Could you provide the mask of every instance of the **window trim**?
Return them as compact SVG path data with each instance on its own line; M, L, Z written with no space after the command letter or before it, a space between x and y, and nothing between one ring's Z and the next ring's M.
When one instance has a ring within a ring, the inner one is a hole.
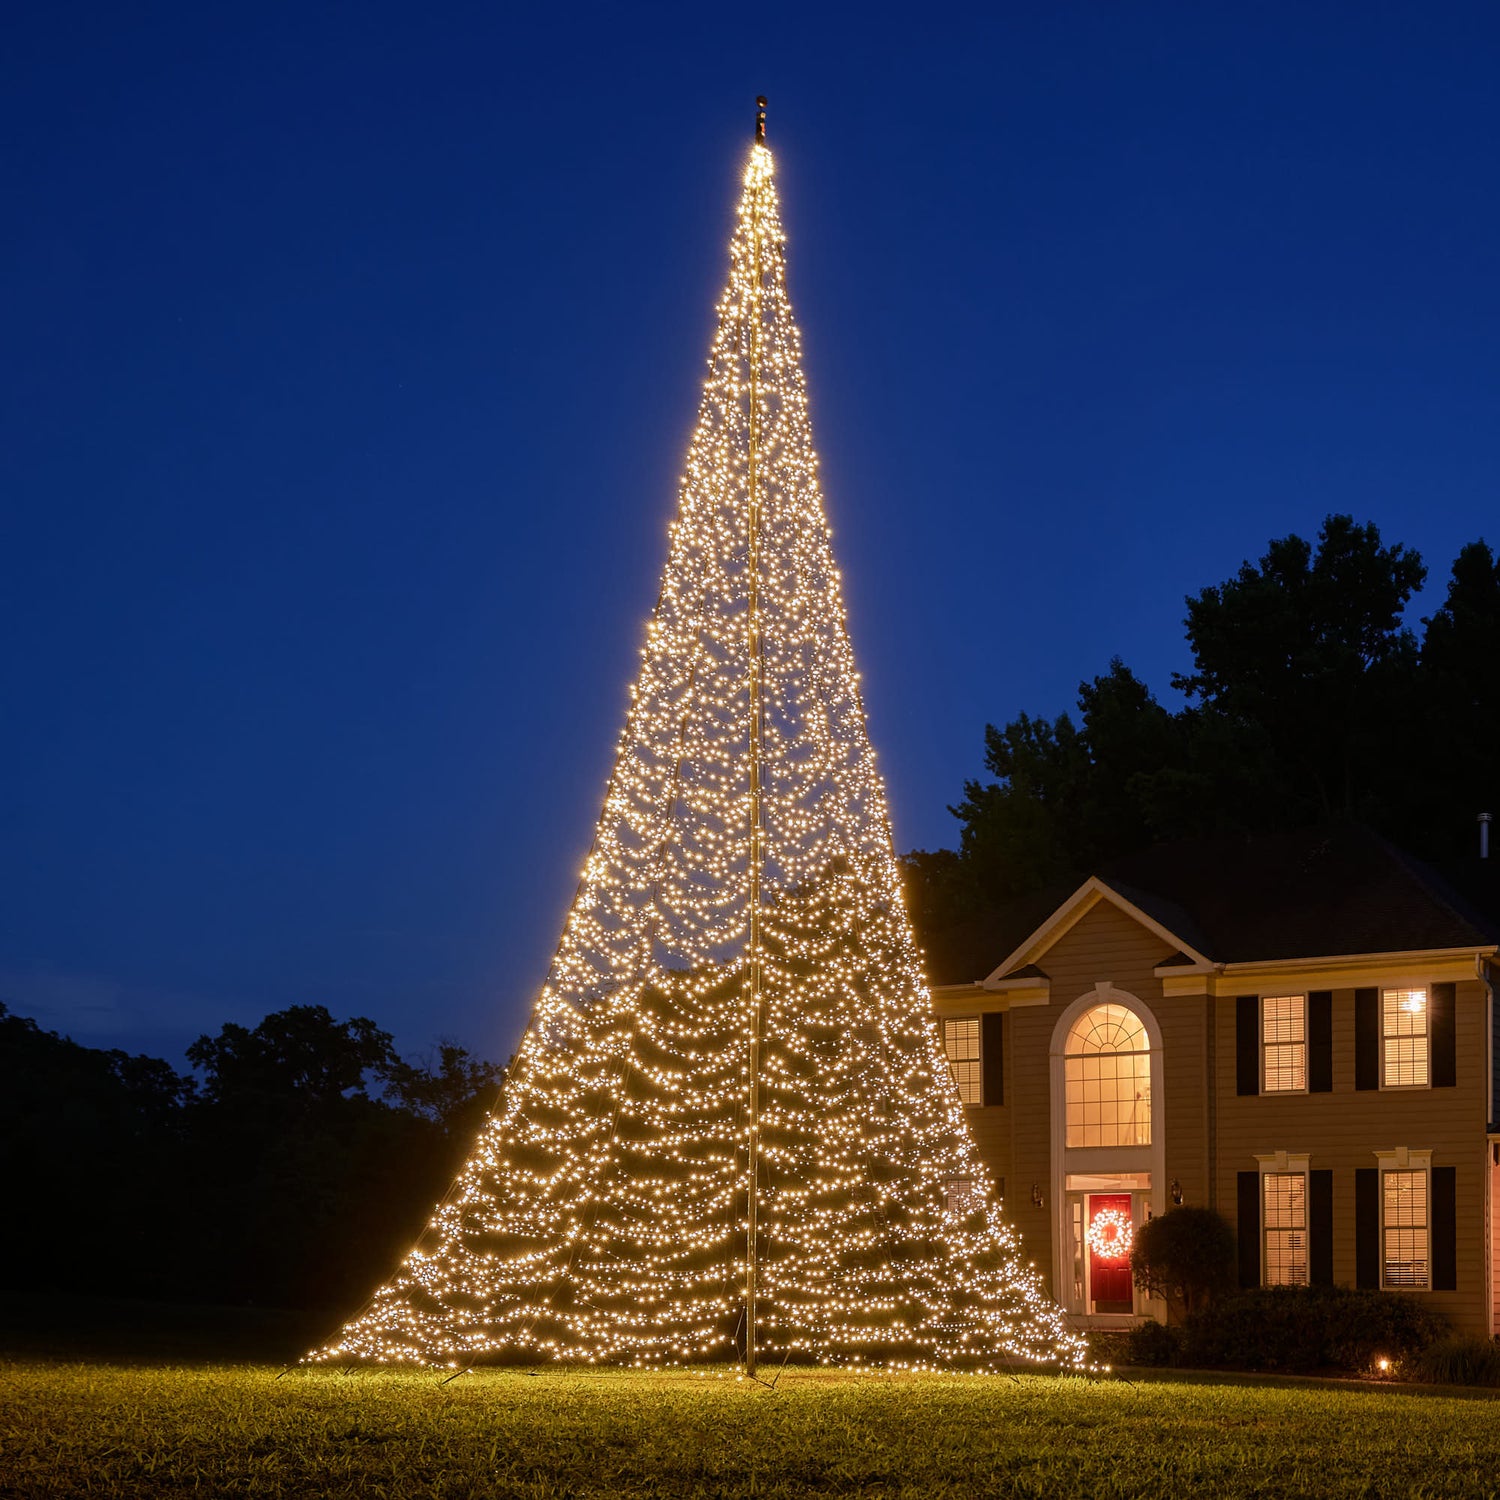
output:
M1306 1286L1311 1284L1312 1267L1311 1234L1311 1152L1298 1153L1282 1150L1274 1153L1255 1155L1259 1171L1258 1194L1260 1269L1260 1286ZM1268 1280L1269 1257L1267 1237L1271 1230L1267 1223L1266 1202L1266 1177L1279 1175L1301 1175L1303 1179L1305 1258L1306 1279L1299 1282L1272 1282Z
M1387 981L1377 985L1378 1090L1386 1092L1422 1092L1431 1090L1433 1069L1431 1019L1432 982L1428 979ZM1387 1035L1385 1029L1385 996L1392 991L1411 991L1419 989L1424 993L1424 1029L1423 1038L1426 1043L1427 1081L1423 1083L1387 1083Z
M1281 1097L1304 1095L1310 1093L1310 1025L1308 992L1304 990L1299 994L1262 994L1258 997L1257 1010L1258 1072L1259 1094ZM1285 1000L1298 999L1301 1005L1302 1035L1301 1040L1303 1085L1299 1088L1272 1088L1268 1086L1266 1066L1265 1005L1267 1000Z
M974 1108L983 1104L983 1022L980 1013L969 1015L944 1016L940 1018L940 1039L950 1080L964 1108ZM954 1059L948 1049L948 1027L969 1021L975 1026L975 1052L973 1058ZM955 1061L972 1064L975 1070L972 1086L977 1096L972 1099L965 1098L963 1089L954 1070Z
M1373 1153L1377 1160L1378 1260L1381 1290L1427 1293L1432 1291L1433 1271L1432 1154L1430 1149L1412 1150L1403 1146L1389 1150L1378 1150ZM1387 1281L1385 1178L1387 1172L1422 1173L1426 1180L1426 1221L1424 1226L1427 1238L1426 1279L1423 1284L1394 1283ZM1421 1085L1398 1086L1398 1088L1413 1089Z
M1145 1021L1138 1004L1107 996L1079 1009L1071 1016L1062 1032L1062 1049L1059 1054L1061 1091L1063 1144L1068 1151L1106 1152L1150 1149L1156 1134L1161 1128L1156 1116L1158 1084L1154 1054L1159 1052L1159 1045ZM1068 1071L1069 1062L1085 1062L1106 1056L1117 1057L1146 1058L1146 1137L1144 1141L1086 1144L1068 1140L1070 1103ZM1067 1050L1079 1025L1093 1010L1113 1007L1124 1011L1136 1022L1144 1045L1127 1051L1097 1052L1076 1052Z

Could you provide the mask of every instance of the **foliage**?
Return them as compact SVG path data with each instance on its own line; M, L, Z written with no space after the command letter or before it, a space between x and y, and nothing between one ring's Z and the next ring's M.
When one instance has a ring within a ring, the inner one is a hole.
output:
M0 1007L0 1174L38 1232L0 1238L0 1270L9 1285L101 1295L254 1302L295 1306L350 1305L368 1293L410 1243L446 1186L496 1092L499 1069L446 1042L424 1062L400 1059L389 1036L364 1017L338 1022L323 1006L297 1006L268 1016L252 1029L230 1023L188 1048L202 1081L180 1075L165 1061L82 1047ZM108 1226L107 1254L101 1250L100 1225Z
M954 914L963 910L968 900L969 875L959 854L954 850L940 849L935 851L913 850L900 857L908 913L917 931L930 932L940 927Z
M1187 1318L1233 1284L1236 1253L1234 1233L1228 1222L1210 1208L1182 1205L1150 1219L1137 1230L1130 1260L1135 1287L1166 1301L1174 1319Z
M109 1274L128 1284L156 1290L168 1284L160 1262L160 1245L171 1240L180 1220L174 1183L184 1169L184 1121L194 1093L192 1084L157 1059L84 1047L0 1006L0 1177L14 1210L12 1232L0 1237L0 1269L8 1284L36 1273L58 1284L88 1283L107 1262ZM99 1225L109 1225L108 1255L100 1255Z
M1053 721L1022 714L1002 729L986 726L984 764L996 781L966 783L964 800L951 810L964 824L961 853L966 881L990 896L1005 896L1068 876L1092 861L1128 850L1152 838L1150 779L1172 768L1186 769L1186 744L1179 724L1117 658L1107 673L1079 686L1080 725L1065 713Z
M418 1063L399 1059L385 1069L385 1097L406 1110L441 1127L450 1136L474 1134L485 1112L494 1105L504 1074L504 1066L475 1058L464 1048L450 1041L438 1042L435 1059L431 1054Z
M1326 1500L1399 1495L1444 1500L1490 1494L1494 1488L1494 1405L1444 1394L1164 1379L1128 1383L1044 1377L863 1377L788 1367L773 1392L753 1383L676 1373L483 1371L441 1387L431 1374L295 1372L277 1383L275 1368L146 1369L0 1364L0 1432L9 1492L38 1500L87 1495L96 1500L166 1500L214 1493L277 1500L319 1495L420 1496L443 1500L480 1495L605 1497L862 1496L1111 1496L1118 1500L1314 1495Z
M1419 840L1433 857L1468 856L1474 847L1474 815L1483 810L1500 815L1497 805L1496 746L1500 744L1500 697L1492 689L1495 662L1500 661L1500 560L1482 540L1465 546L1454 563L1444 602L1426 621L1421 657L1426 722L1443 726L1441 734L1425 737L1426 761L1413 789L1416 795L1407 813L1407 826L1394 830L1416 846Z
M1178 837L1277 832L1332 820L1359 820L1421 857L1442 861L1473 853L1475 817L1494 797L1494 746L1500 742L1500 698L1486 689L1500 650L1500 561L1482 540L1465 546L1454 563L1445 598L1427 619L1420 642L1403 615L1427 575L1418 553L1383 541L1376 526L1337 514L1326 517L1314 542L1294 534L1271 541L1261 558L1187 598L1185 628L1193 668L1172 678L1181 706L1165 707L1118 657L1105 674L1080 683L1077 712L1050 719L1023 712L984 733L985 779L970 780L952 812L962 825L958 851L916 851L904 862L914 921L928 949L942 955L946 937L968 918L1025 895L1074 883L1106 862Z
M1495 1340L1452 1336L1436 1340L1405 1363L1401 1372L1410 1379L1434 1383L1476 1386L1500 1386L1500 1345Z
M1088 1328L1084 1333L1090 1363L1097 1367L1114 1367L1128 1363L1128 1347L1131 1330L1123 1327L1108 1328Z
M392 1036L364 1017L337 1023L324 1006L300 1005L269 1015L253 1029L227 1022L216 1037L200 1036L187 1050L187 1058L205 1077L204 1093L208 1101L294 1099L306 1107L366 1094L367 1074L387 1072L396 1062Z
M1263 806L1261 815L1307 821L1336 816L1368 816L1390 777L1391 702L1408 692L1418 657L1416 640L1402 622L1402 612L1427 575L1420 556L1400 545L1383 546L1374 524L1357 525L1349 515L1330 515L1320 529L1316 549L1296 534L1272 541L1258 566L1243 564L1235 577L1188 599L1186 624L1195 670L1175 677L1173 683L1206 713L1259 741L1267 760L1259 791L1275 799L1276 813Z
M1127 1337L1125 1353L1126 1362L1133 1366L1164 1366L1176 1364L1180 1358L1182 1342L1181 1331L1150 1318L1131 1329Z
M1194 1316L1185 1329L1182 1359L1189 1367L1265 1370L1291 1374L1327 1368L1358 1373L1369 1371L1378 1356L1404 1361L1422 1351L1446 1330L1446 1320L1417 1300L1397 1293L1339 1287L1299 1286L1254 1289L1214 1303Z

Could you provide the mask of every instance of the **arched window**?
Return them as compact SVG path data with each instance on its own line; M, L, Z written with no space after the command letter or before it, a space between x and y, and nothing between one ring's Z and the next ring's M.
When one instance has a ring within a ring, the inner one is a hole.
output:
M1140 1017L1123 1005L1109 1003L1092 1006L1079 1017L1069 1032L1064 1055L1066 1146L1071 1147L1141 1146L1150 1144L1151 1119L1149 1038Z

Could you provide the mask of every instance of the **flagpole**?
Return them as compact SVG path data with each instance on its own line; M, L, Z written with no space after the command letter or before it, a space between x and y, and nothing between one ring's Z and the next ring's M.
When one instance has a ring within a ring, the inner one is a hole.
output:
M760 914L764 852L761 771L763 755L763 703L759 587L760 554L759 415L761 321L761 241L758 196L752 200L748 452L747 641L750 727L749 740L749 810L748 978L751 1030L749 1042L748 1167L746 1262L745 1373L754 1378L757 1362L760 1058L763 1023L761 983ZM755 142L764 145L766 99L758 97Z

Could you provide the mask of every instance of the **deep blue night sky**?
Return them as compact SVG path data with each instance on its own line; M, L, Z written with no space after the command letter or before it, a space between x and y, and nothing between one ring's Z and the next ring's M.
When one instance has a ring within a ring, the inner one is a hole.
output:
M948 805L980 769L982 727L1024 709L1055 714L1118 652L1169 702L1185 596L1337 508L1421 550L1433 569L1424 614L1463 541L1500 532L1500 204L1495 189L1500 12L1494 5L1152 5L591 7L72 5L17 8L0 39L0 506L0 1000L84 1041L171 1056L200 1031L305 1000L376 1018L411 1052L447 1035L500 1059L514 1046L586 852L657 572L708 341L756 91L767 92L820 449L855 637L902 847L953 842Z

